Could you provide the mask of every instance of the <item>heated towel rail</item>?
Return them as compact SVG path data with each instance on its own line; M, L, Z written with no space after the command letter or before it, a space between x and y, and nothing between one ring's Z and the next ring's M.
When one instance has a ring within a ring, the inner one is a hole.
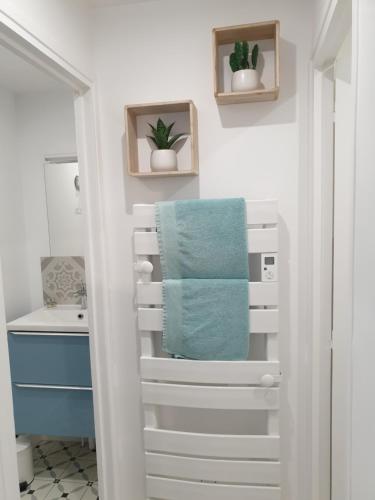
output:
M136 296L138 311L138 328L141 339L140 369L145 420L144 437L146 465L147 499L188 500L281 500L280 479L279 393L280 375L278 327L278 282L249 282L249 310L251 335L266 335L266 355L264 361L196 361L157 357L153 333L162 331L162 283L151 281L153 266L149 259L159 254L156 230L155 205L134 205L134 246L136 259L135 270L137 275ZM157 406L228 410L265 410L267 415L267 432L263 435L213 434L170 430L159 427ZM247 201L249 254L274 254L277 258L278 246L278 214L276 201Z

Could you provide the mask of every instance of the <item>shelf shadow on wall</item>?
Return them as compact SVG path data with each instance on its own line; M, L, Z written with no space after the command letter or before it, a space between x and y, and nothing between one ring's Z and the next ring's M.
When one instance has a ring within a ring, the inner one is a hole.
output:
M296 46L284 39L280 39L280 92L278 100L275 101L225 105L218 105L218 110L222 126L226 128L246 127L254 125L258 126L287 123L292 123L296 121L296 108L297 104L296 87Z
M154 178L141 178L133 177L127 174L127 159L125 133L122 137L122 150L124 170L124 185L126 204L126 210L127 214L131 215L133 211L133 204L141 203L142 204L151 204L159 201L163 201L185 199L198 199L200 196L199 176L168 177Z

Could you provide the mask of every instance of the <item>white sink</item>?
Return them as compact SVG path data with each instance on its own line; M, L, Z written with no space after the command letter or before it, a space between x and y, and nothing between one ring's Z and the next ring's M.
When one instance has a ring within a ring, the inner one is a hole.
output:
M72 332L89 332L87 310L83 310L78 306L70 305L72 306L60 306L52 308L44 307L8 323L7 324L7 329L11 331L27 331Z

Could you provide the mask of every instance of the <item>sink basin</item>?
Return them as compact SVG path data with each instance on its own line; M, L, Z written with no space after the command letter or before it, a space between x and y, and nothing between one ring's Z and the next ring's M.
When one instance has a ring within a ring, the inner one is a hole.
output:
M88 323L87 310L83 310L78 306L71 305L73 306L60 306L52 308L44 307L8 323L7 324L7 329L11 331L27 331L72 332L88 332Z

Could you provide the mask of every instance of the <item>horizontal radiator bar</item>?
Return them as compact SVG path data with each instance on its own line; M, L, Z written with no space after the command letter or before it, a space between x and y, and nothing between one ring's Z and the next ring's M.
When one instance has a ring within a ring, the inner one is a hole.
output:
M240 483L262 485L280 485L280 463L268 461L228 460L220 459L187 457L146 452L146 473L151 475L172 477L198 481L216 481L224 483Z
M247 225L273 224L278 224L278 205L276 200L259 200L255 201L246 201ZM155 214L155 204L136 204L133 208L133 213L134 227L139 228L152 228L156 227Z
M278 361L209 361L183 360L177 359L149 357L141 356L141 375L142 379L192 383L211 384L242 384L253 385L262 383L262 376L269 375L273 377L275 383L280 382L280 365Z
M271 253L278 252L278 231L275 227L270 229L250 229L247 231L249 244L249 253L253 254L262 253ZM134 249L136 255L159 255L160 253L156 232L134 232Z
M173 479L163 478L152 476L147 476L146 481L147 497L168 500L191 500L195 499L200 500L281 500L281 493L279 487L271 487L239 485L211 484Z
M255 410L275 410L279 408L279 388L241 387L233 387L201 386L173 384L168 384L148 382L142 382L142 391L143 403L148 404L171 406L220 409Z
M258 309L260 310L249 310L250 333L277 333L279 329L278 320L278 309L272 309L264 310ZM163 310L160 308L140 308L138 310L138 328L142 331L162 331L163 323Z
M278 298L278 282L249 282L249 306L277 306L279 301ZM145 283L137 283L137 303L143 305L163 305L162 282L147 282Z
M279 459L280 455L280 440L279 436L271 435L233 435L215 434L195 433L149 428L145 427L144 432L145 450L162 452L223 458L270 459Z

